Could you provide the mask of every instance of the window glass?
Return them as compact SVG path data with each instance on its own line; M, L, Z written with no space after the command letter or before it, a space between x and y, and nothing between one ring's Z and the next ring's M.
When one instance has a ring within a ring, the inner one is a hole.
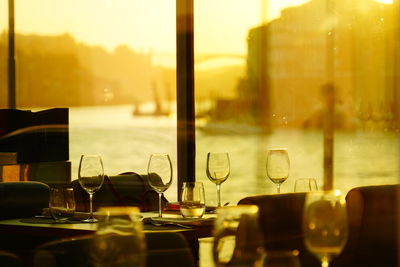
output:
M0 1L0 58L0 89L0 104L0 108L3 108L7 106L7 97L8 99L7 90L7 67L8 45L8 41L7 37L8 31L8 6L6 1Z
M102 155L106 173L110 175L131 171L143 174L147 172L147 163L151 153L169 153L176 170L176 134L175 103L176 79L175 68L176 45L175 6L171 1L152 0L148 1L130 0L90 0L86 1L74 0L17 0L16 6L17 102L17 108L35 110L53 107L69 107L70 131L70 159L72 163L72 179L77 178L77 171L80 155L87 153L98 153ZM175 196L177 190L169 190L170 194Z
M319 188L329 186L324 177L333 176L333 187L346 191L355 186L375 184L394 183L398 181L398 129L396 122L399 112L396 102L396 70L395 61L398 42L398 8L392 2L367 0L351 1L280 1L207 0L195 2L195 55L196 131L196 175L198 180L205 182L208 201L216 205L216 187L206 176L206 156L209 151L229 151L231 162L231 172L229 177L221 186L222 203L228 202L235 203L245 196L276 192L276 185L266 176L266 150L273 148L287 148L290 160L290 176L281 186L281 192L293 192L295 179L311 177L316 178Z

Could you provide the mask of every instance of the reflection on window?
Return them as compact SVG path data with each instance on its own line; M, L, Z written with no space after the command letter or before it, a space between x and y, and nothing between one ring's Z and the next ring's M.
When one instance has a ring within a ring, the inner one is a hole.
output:
M18 0L15 7L16 19L17 97L17 109L41 109L53 107L68 107L70 126L70 159L72 163L72 179L77 178L77 170L80 154L98 153L103 156L106 174L113 175L128 171L146 173L148 157L152 153L169 153L176 169L175 83L175 6L162 1L143 1L123 0L119 1L99 0L80 1L48 0L31 1L27 0ZM2 48L7 42L7 35L3 30L0 41ZM5 50L1 48L1 60L6 57ZM2 86L1 96L7 93L6 86ZM1 64L1 72L4 76L6 64ZM3 76L0 84L5 84ZM0 102L4 108L6 103ZM3 20L0 25L3 29Z
M396 88L394 83L396 78L395 47L399 39L396 6L390 3L369 0L357 1L313 0L282 8L279 16L266 21L260 15L276 10L278 1L268 1L267 10L261 13L263 0L253 6L246 1L236 1L231 5L221 1L204 1L195 7L195 37L196 59L209 59L207 64L202 61L196 61L197 157L197 179L204 180L211 198L214 202L213 186L205 177L205 156L208 151L230 151L232 165L231 176L222 187L222 200L234 202L248 194L274 193L274 185L268 180L265 169L266 151L274 147L286 147L292 164L289 179L282 184L282 192L292 192L296 178L315 177L321 189L324 183L324 160L328 148L326 142L332 137L334 187L346 191L355 186L398 182L398 141L396 121L400 112L396 104ZM212 17L204 9L211 9L210 13L221 15ZM226 46L218 46L222 39ZM247 17L259 18L253 21Z

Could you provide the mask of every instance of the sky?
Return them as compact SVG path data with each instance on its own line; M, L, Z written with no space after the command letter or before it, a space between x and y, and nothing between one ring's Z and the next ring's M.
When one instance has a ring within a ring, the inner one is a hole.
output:
M91 45L101 45L111 50L120 44L126 44L135 49L160 53L175 53L175 0L33 0L15 0L16 10L16 30L21 33L59 34L69 32L78 40ZM208 53L222 51L232 53L246 53L246 37L249 29L259 24L261 20L261 2L266 1L268 6L267 15L269 20L278 17L281 9L290 5L298 5L307 1L304 0L195 0L195 42L196 50L200 53Z

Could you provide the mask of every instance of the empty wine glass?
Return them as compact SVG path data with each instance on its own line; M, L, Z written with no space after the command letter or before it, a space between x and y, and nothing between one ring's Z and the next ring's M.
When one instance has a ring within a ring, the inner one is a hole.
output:
M217 192L218 203L218 207L221 207L220 188L222 183L225 182L228 177L230 173L230 165L229 154L226 152L209 152L207 155L207 165L206 172L208 177L212 182L216 184Z
M290 165L289 157L286 149L272 149L268 151L267 156L267 161L266 165L267 175L272 182L276 184L277 188L277 193L280 193L280 185L285 181L286 181L289 175L289 171Z
M148 177L150 186L158 193L159 197L159 217L162 218L162 209L161 205L162 195L170 186L172 183L173 172L170 157L168 154L151 154L148 164Z
M295 180L294 192L308 192L317 191L318 189L316 179L312 178L300 178Z
M338 256L343 249L347 241L348 233L348 228L346 204L345 199L338 189L334 191L330 191L312 192L308 193L305 202L303 218L304 241L307 249L317 257L321 262L321 267L328 267L332 258Z
M99 155L81 155L78 173L78 179L81 186L89 195L90 199L90 217L82 221L85 222L92 223L98 221L93 215L93 197L94 193L100 189L103 183L104 179L104 171L102 159Z

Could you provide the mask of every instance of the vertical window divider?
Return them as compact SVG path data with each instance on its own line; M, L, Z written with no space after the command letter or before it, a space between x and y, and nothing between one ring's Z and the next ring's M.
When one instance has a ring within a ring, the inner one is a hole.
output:
M177 83L176 95L177 99L177 172L178 201L179 200L183 182L188 181L195 181L195 158L196 154L195 147L195 109L194 86L194 33L193 0L176 0L176 21L177 69L176 71Z

